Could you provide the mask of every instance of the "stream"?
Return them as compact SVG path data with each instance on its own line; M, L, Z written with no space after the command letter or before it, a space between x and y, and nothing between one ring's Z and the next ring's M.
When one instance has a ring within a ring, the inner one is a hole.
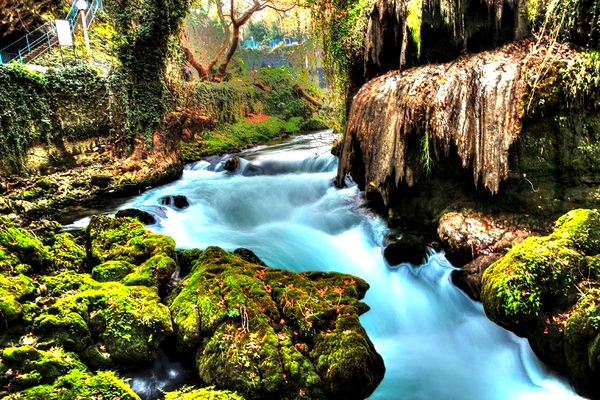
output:
M453 268L442 254L432 254L426 264L416 267L405 265L392 269L383 260L381 243L387 231L385 221L361 207L362 197L356 186L338 190L332 184L337 168L337 159L328 152L335 135L328 130L294 137L280 144L261 146L242 152L240 166L234 174L222 170L223 163L216 160L198 162L187 166L180 180L141 194L120 207L160 211L161 221L148 229L173 237L180 248L204 248L210 245L217 245L230 250L240 247L249 248L269 265L298 272L311 270L348 272L365 279L371 286L364 300L372 309L360 318L377 350L384 358L386 373L383 381L370 398L398 400L466 399L579 399L563 378L556 375L539 361L526 341L492 323L486 318L481 304L473 302L450 282L449 276ZM191 207L181 210L159 206L159 199L166 195L186 195Z

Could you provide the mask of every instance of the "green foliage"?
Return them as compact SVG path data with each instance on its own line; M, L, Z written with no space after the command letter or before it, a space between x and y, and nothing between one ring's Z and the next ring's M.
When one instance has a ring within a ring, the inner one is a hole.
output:
M134 0L126 3L110 2L105 6L117 33L117 39L121 44L118 50L118 57L123 67L113 74L111 82L111 91L113 95L111 109L114 124L112 128L117 134L126 136L124 141L118 144L122 150L128 150L134 137L141 136L149 139L172 102L165 81L166 61L168 57L170 37L178 32L180 24L188 11L190 0L169 0L165 1L153 0Z
M417 48L417 54L420 58L421 50L421 30L422 18L423 0L409 0L407 6L407 10L406 23L411 33L412 38Z
M316 22L317 32L323 39L324 66L328 78L333 85L338 99L338 109L334 110L336 122L335 129L342 131L345 125L346 111L346 100L348 96L355 88L351 87L350 77L353 69L359 69L363 66L355 65L362 56L364 49L364 35L366 31L368 20L368 14L374 2L373 0L334 0L323 2L315 2L312 8L312 15Z
M572 41L581 45L585 45L591 48L597 48L600 43L600 3L595 0L531 0L526 3L528 17L530 21L534 26L534 30L547 35L555 39Z
M292 118L286 122L278 118L272 118L270 117L262 121L252 122L247 120L235 123L220 130L207 132L202 144L203 146L202 155L215 154L221 154L226 152L230 152L244 148L275 138L283 134L290 133L297 133L300 129L301 118Z
M255 89L250 86L238 81L220 83L202 82L198 82L194 89L191 102L194 106L199 108L203 114L213 117L219 124L227 124L236 122L240 120L249 112L255 112L250 106L256 102L257 95Z
M298 76L293 76L289 68L283 67L277 67L273 68L261 68L256 72L255 81L263 82L272 90L259 94L264 104L264 113L275 116L285 119L293 117L298 117L309 118L312 114L312 110L307 103L294 93L294 86L305 86L305 82L298 78Z
M32 72L20 64L0 65L0 86L4 94L0 97L0 128L3 133L0 137L0 159L4 167L18 171L22 169L23 159L30 144L35 141L43 143L61 140L63 136L69 138L86 138L96 135L107 129L106 100L106 82L96 72L84 64L59 70L51 70L46 74Z

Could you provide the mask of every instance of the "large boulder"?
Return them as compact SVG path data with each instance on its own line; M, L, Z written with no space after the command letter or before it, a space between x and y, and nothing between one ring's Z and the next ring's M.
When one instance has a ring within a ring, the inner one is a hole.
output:
M295 273L270 268L248 262L219 248L212 247L205 250L192 264L192 270L172 295L169 304L179 345L185 351L196 351L196 362L199 376L205 383L237 391L248 399L297 397L363 399L372 392L383 377L384 369L382 358L377 353L357 317L369 308L360 301L369 285L361 279L348 275L333 273Z
M86 231L86 248L87 254L92 263L97 264L112 260L120 260L129 262L137 265L146 261L154 255L162 253L170 257L175 255L175 242L169 237L146 231L142 223L132 218L111 218L104 215L92 217Z
M142 286L128 286L115 282L98 283L88 275L65 272L57 276L42 279L45 299L44 309L34 321L35 332L46 337L72 351L76 352L86 364L95 367L104 367L117 365L130 366L145 364L153 360L157 349L165 338L173 332L168 308L162 304L155 289Z
M575 387L581 394L595 398L600 397L600 371L598 345L600 341L600 316L598 283L600 275L600 211L579 209L570 212L559 219L550 235L542 237L530 237L514 247L503 257L488 268L483 274L483 285L481 295L485 311L489 318L502 326L528 338L533 348L542 360L560 372L569 376Z

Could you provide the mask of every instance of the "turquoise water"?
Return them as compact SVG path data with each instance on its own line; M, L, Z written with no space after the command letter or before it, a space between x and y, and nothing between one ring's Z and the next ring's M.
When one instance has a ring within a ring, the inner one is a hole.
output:
M372 308L360 319L386 364L386 376L371 399L528 399L578 399L563 378L555 375L536 358L526 341L495 325L485 317L481 305L472 301L450 283L452 267L441 254L433 254L426 264L420 267L402 266L391 270L383 260L381 244L386 231L385 222L361 207L361 195L357 188L335 189L332 184L338 161L328 152L334 135L326 131L295 138L288 142L270 147L261 147L243 153L240 168L235 174L222 171L220 162L201 162L188 166L180 180L144 193L121 207L156 209L160 196L181 194L187 196L191 206L185 210L163 209L160 223L149 228L173 237L182 249L215 245L230 249L245 247L251 249L269 265L300 271L314 270L347 272L361 277L372 285L364 301Z

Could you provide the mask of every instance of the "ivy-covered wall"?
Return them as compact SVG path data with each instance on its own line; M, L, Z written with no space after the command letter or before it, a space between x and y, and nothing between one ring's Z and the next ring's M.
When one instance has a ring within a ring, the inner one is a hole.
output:
M107 136L109 128L108 97L109 90L106 79L85 65L50 71L46 73L33 72L18 64L0 67L0 86L2 94L0 98L0 168L5 174L23 170L27 150L37 143L54 150L59 159L69 142L97 137Z

